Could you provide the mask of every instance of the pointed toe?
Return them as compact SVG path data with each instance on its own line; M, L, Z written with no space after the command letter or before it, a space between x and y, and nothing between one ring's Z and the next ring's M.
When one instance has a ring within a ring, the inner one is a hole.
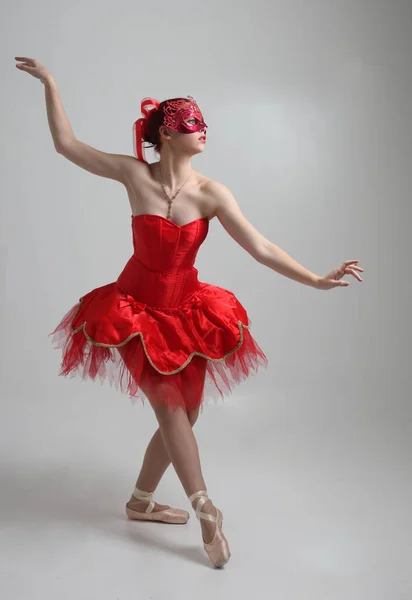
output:
M197 518L215 522L216 526L213 539L209 543L203 542L204 549L206 552L210 561L215 568L221 568L229 561L231 554L228 542L222 530L223 515L220 509L216 508L216 516L212 515L201 510L202 506L209 499L207 490L200 490L190 495L189 500L193 503L197 498L198 500L195 510Z
M222 523L223 517L221 511L217 508L217 525L215 535L213 539L210 543L204 543L204 548L213 566L217 568L221 568L228 562L231 555L229 548L228 542L222 530Z

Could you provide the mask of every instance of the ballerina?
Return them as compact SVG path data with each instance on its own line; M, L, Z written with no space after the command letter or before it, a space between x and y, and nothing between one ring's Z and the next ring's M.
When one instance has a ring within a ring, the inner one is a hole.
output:
M267 366L267 358L251 333L249 317L246 310L230 290L199 280L195 262L197 252L207 236L211 219L216 218L232 238L258 262L291 279L319 290L350 286L343 276L350 275L361 282L359 260L347 260L323 277L312 273L267 239L246 219L233 195L225 185L194 170L190 158L204 151L208 127L199 106L192 96L159 101L153 98L144 98L141 103L142 116L133 125L134 156L102 152L77 139L66 116L54 77L37 59L16 56L16 66L44 83L48 121L56 151L75 164L96 175L116 180L125 186L131 207L131 226L134 252L116 280L87 292L69 310L52 333L53 340L62 351L61 376L77 372L82 378L102 379L117 385L133 399L148 400L155 413L159 426L149 443L137 481L125 509L129 519L152 520L170 523L187 523L188 511L153 502L153 494L168 466L172 464L200 522L204 549L214 567L222 568L232 555L222 528L223 515L208 496L193 427L206 400L221 398L260 367ZM158 162L148 163L144 154L144 143L151 145L160 157Z

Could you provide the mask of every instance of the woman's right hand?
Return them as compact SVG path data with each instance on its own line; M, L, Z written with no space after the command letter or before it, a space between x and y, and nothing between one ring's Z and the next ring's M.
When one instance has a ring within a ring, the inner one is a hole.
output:
M49 78L51 78L51 74L44 65L43 65L36 59L25 57L14 57L18 61L22 61L21 64L16 64L16 67L23 71L25 71L34 77L39 79L43 84Z

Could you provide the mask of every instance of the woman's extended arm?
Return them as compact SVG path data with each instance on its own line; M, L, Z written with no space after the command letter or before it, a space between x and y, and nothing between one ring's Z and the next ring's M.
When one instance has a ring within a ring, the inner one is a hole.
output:
M353 274L359 281L363 281L355 271L364 271L360 267L354 264L359 260L344 261L337 269L322 277L313 273L301 265L278 246L272 243L255 228L244 216L235 198L228 188L219 182L212 180L209 184L209 190L214 199L216 206L216 216L230 236L260 263L289 278L301 283L315 288L324 290L339 286L348 286L349 282L340 280L346 274Z
M84 169L94 174L119 181L125 184L127 169L131 166L136 169L139 162L132 156L102 152L82 142L76 138L66 115L55 80L49 72L38 60L25 57L14 57L25 63L15 65L37 78L44 84L47 116L50 129L56 151L64 156L69 160Z

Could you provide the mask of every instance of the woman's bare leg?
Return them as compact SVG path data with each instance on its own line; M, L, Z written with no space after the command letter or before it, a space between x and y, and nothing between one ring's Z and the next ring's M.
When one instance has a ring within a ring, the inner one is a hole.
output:
M176 472L188 497L196 491L207 489L203 476L201 466L197 442L194 435L187 411L182 408L172 410L160 402L155 401L147 394L158 421L163 443ZM211 541L214 535L216 526L214 522L201 519L200 523L202 528L203 541L207 543ZM202 511L216 516L217 511L209 498L202 507ZM194 499L193 507L195 509L198 499Z
M160 428L158 428L152 437L146 449L141 469L135 486L144 491L151 492L155 491L163 475L171 463L170 457L165 447L161 433ZM149 502L144 500L139 500L132 495L129 501L130 508L134 510L144 512ZM187 411L187 417L191 427L193 427L199 415L199 408ZM170 507L167 505L163 505L156 503L153 511L163 510Z

